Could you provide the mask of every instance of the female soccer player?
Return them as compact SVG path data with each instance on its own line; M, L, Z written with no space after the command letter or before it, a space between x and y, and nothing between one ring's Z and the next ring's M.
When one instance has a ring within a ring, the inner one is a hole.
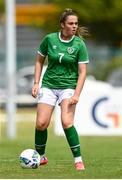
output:
M32 96L38 98L37 115L36 119L35 138L35 148L41 156L41 165L49 163L45 155L45 150L47 139L47 129L56 103L57 101L61 108L61 118L62 126L73 155L74 159L74 163L76 170L83 170L85 169L80 150L80 144L77 131L73 124L74 124L74 117L76 105L78 103L79 97L83 87L86 76L86 67L88 62L89 62L87 50L84 42L81 37L83 30L81 27L78 27L78 17L76 13L70 9L66 9L62 14L60 18L60 25L61 27L60 32L57 32L46 35L41 42L38 51L35 66L34 84L32 88ZM42 70L44 62L46 55L48 58L48 66L42 80L42 85L43 86L39 87L39 83Z

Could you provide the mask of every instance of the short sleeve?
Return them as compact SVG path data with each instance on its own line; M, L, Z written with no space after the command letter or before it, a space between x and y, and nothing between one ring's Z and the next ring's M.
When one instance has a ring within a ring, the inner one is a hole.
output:
M38 53L43 56L46 56L47 54L48 43L47 42L48 39L46 35L42 40L38 49Z
M88 52L85 44L83 40L82 39L80 46L79 45L78 59L78 63L89 63L89 61Z

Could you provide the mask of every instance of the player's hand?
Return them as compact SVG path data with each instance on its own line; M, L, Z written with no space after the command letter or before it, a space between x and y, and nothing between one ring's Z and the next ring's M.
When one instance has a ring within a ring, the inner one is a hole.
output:
M73 95L69 100L69 104L71 105L76 104L78 103L79 97L75 95Z
M32 88L32 95L35 99L37 96L39 88L39 84L34 84Z

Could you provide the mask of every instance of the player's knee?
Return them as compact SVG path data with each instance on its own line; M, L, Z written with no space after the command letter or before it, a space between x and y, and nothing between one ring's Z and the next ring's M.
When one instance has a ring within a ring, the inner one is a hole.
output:
M70 127L74 124L70 121L66 120L67 121L62 121L63 130L64 129L70 128Z
M47 128L47 124L48 123L44 122L37 121L36 124L36 128L40 130L45 130Z

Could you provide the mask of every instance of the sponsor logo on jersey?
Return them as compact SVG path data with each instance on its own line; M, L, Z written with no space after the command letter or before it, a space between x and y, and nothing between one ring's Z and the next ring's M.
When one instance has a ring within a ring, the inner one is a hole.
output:
M53 49L56 49L58 47L55 45L53 45Z
M74 52L74 48L70 47L68 47L67 50L68 53L71 54Z

